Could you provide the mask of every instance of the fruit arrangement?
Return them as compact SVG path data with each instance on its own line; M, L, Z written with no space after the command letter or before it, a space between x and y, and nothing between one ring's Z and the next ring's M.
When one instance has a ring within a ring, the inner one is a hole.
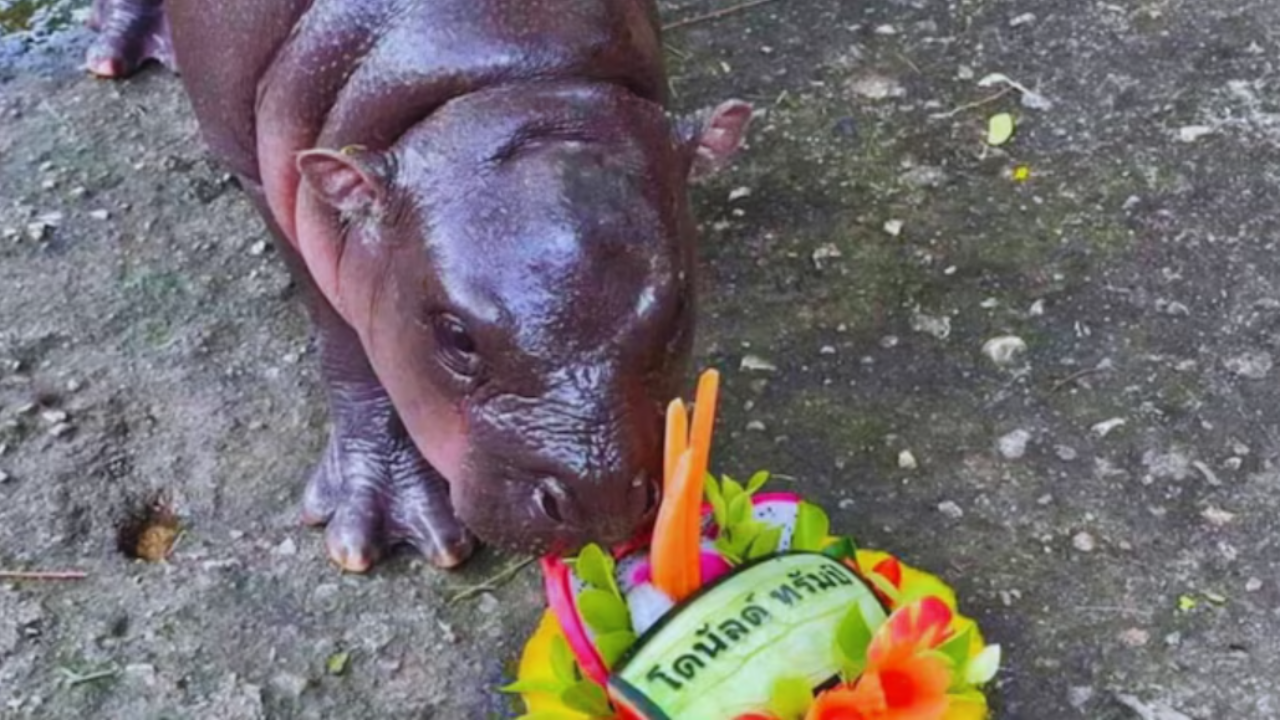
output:
M981 720L990 714L982 688L996 676L1001 648L985 643L975 622L959 613L954 592L938 578L908 566L887 553L858 548L852 537L832 535L825 511L792 493L763 491L770 477L761 471L742 484L727 475L717 479L707 474L720 375L710 370L701 377L691 415L678 399L668 408L663 502L652 534L610 551L589 544L575 558L544 557L542 564L549 607L523 653L516 682L503 689L521 695L528 720Z

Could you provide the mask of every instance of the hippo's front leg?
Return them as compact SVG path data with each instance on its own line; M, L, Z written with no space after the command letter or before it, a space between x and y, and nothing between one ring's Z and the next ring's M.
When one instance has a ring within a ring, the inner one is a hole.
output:
M87 70L98 76L108 78L122 78L131 75L148 60L159 61L171 69L176 69L169 25L164 6L164 0L94 0L89 25L100 34L88 51L86 60Z
M358 336L317 289L299 255L291 247L272 216L260 186L244 177L240 181L276 239L276 245L306 295L307 305L318 340L322 375L327 386L332 430L324 455L308 480L303 503L303 521L310 525L325 525L328 556L345 571L366 572L389 547L406 542L440 568L455 567L468 558L474 548L475 538L454 515L447 482L422 458L370 364Z
M439 567L453 567L465 560L473 548L474 540L453 514L447 482L422 458L368 362L357 336L331 309L322 308L316 313L322 368L327 383L333 425L326 453L307 484L304 502L304 521L310 524L327 524L326 538L329 555L341 568L358 573L368 569L388 546L406 541Z

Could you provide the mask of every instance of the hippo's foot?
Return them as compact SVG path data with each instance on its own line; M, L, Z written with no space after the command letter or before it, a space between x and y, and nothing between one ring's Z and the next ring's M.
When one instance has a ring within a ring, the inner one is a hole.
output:
M391 547L404 542L410 545L440 568L453 568L468 558L475 546L475 538L454 515L446 481L427 464L407 437L391 439L384 443L371 443L368 439L345 438L337 432L331 438L324 457L308 482L303 507L303 521L312 525L327 524L326 541L329 557L345 571L364 573Z
M133 74L147 61L155 59L171 69L176 69L168 21L162 0L94 0L89 25L100 34L88 51L86 61L87 69L95 75L105 78L123 78Z

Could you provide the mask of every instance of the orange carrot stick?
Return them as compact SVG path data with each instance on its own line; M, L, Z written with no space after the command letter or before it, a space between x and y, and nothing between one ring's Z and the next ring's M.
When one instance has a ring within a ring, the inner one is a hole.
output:
M699 379L693 416L692 433L689 446L693 453L690 470L701 494L708 468L717 406L720 376L716 370L706 370Z
M688 446L688 416L683 400L677 399L671 402L668 408L666 422L664 476L663 485L664 493L669 493L673 484L677 462Z
M656 522L650 550L653 582L657 588L677 602L687 596L697 585L698 578L689 576L688 548L689 544L687 515L692 512L700 515L701 497L693 497L694 502L688 502L689 498L691 451L687 450L679 456L667 494L663 500Z

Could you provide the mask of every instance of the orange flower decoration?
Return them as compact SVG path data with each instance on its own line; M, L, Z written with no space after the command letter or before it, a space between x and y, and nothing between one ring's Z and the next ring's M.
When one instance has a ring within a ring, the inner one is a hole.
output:
M944 642L949 634L952 612L940 599L929 597L910 604L893 613L877 631L868 649L868 665L863 675L853 682L840 686L820 695L808 712L805 720L941 720L947 711L949 701L946 694L951 682L951 670L946 661L936 656L923 654Z

